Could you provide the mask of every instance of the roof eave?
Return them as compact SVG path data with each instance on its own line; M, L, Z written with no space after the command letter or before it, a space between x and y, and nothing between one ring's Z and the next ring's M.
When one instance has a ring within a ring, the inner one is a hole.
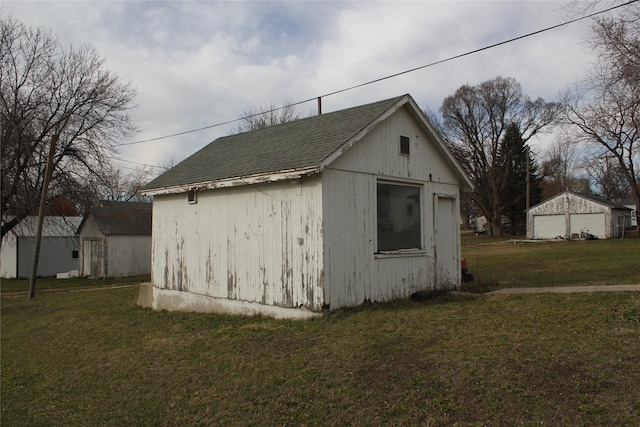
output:
M319 172L319 166L307 167L257 174L234 177L205 182L184 184L174 186L146 189L142 191L142 195L149 196L183 193L194 190L207 190L255 184L281 181L298 179L304 176L311 175Z

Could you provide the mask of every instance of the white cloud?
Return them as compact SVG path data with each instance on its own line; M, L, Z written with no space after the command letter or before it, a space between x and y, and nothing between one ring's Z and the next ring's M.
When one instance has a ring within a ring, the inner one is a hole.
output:
M131 113L140 131L132 140L141 140L185 131L235 119L245 110L272 102L280 104L311 98L440 60L556 24L564 19L559 2L228 2L131 2L3 1L2 10L30 25L50 28L66 43L77 45L89 42L107 59L107 66L138 89L137 108ZM479 53L323 99L323 111L329 111L408 93L422 106L437 110L443 99L464 84L476 84L499 75L515 77L528 95L552 100L561 89L582 77L590 59L580 41L586 25L581 22ZM141 163L162 164L191 154L218 136L228 134L236 125L226 125L205 131L148 143L122 147L120 156ZM304 115L315 110L315 101L298 108Z

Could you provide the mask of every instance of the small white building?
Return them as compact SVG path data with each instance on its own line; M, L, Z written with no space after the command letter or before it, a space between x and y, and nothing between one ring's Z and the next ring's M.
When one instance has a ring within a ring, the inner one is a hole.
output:
M565 191L527 210L527 237L533 239L578 238L582 232L593 234L598 238L616 238L621 236L624 228L629 226L631 222L631 209L624 206L596 196L581 194L570 191Z
M44 216L37 275L41 277L48 277L78 269L78 240L75 232L82 218L80 217ZM9 232L2 241L0 252L0 278L27 278L31 276L38 220L38 216L29 216L22 221Z
M620 204L630 209L631 211L631 219L630 226L633 227L637 227L638 223L638 213L636 210L636 204L634 199L629 199L621 201L620 200Z
M157 309L262 314L278 317L300 317L370 301L383 301L407 297L416 290L457 289L461 280L459 218L460 190L471 190L472 184L414 100L408 95L218 139L148 184L142 192L153 197L153 235L152 284L141 291L140 304Z
M102 201L99 206L92 208L84 217L77 231L80 245L79 264L79 275L83 277L104 278L149 275L151 267L151 242L152 208L151 203Z

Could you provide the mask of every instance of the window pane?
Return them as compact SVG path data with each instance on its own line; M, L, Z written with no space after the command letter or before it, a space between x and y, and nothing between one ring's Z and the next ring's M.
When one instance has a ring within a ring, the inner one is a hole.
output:
M409 155L410 153L410 141L409 137L404 136L400 136L400 153L403 154Z
M383 183L377 183L377 217L378 251L385 251L403 249L421 249L420 187Z

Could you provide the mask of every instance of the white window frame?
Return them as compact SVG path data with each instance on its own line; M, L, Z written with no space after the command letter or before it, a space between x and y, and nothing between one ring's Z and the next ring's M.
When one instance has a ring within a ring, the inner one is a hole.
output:
M425 203L425 187L423 183L414 181L398 180L380 177L375 179L375 193L374 220L374 230L375 254L377 257L382 256L396 256L421 255L426 254L424 234L425 225L424 221ZM418 206L420 210L419 218L420 230L420 248L393 249L379 250L378 211L378 188L379 184L393 185L403 187L410 187L419 189L419 197Z
M189 204L196 204L197 202L197 189L193 188L187 192L187 200Z
M398 149L399 155L408 157L410 156L411 148L411 138L407 136L401 135L400 134ZM402 145L403 139L406 139L407 145L407 151L406 153L402 151Z

